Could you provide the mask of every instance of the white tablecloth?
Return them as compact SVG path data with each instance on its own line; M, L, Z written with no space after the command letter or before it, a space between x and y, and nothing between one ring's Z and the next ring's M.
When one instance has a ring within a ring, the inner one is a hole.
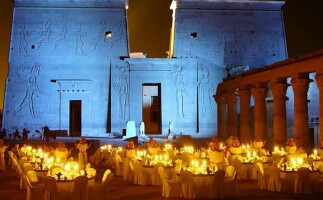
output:
M297 171L291 171L283 172L285 171L280 171L281 184L281 191L284 192L290 193L294 193L294 187L295 181L297 178ZM319 172L317 171L311 171L310 176L311 183L313 188L314 188L314 183L315 179L319 177Z
M157 169L156 169L152 166L146 166L144 165L142 166L144 174L148 176L146 179L147 181L147 185L161 185L162 183L159 175ZM168 167L164 167L166 173L168 177L168 179L172 179L175 178L176 174L175 172L175 168L174 166L170 167L166 166Z

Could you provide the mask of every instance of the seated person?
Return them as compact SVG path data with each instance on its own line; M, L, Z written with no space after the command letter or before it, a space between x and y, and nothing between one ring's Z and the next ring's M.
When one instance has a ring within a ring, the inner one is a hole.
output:
M42 148L44 153L47 153L49 155L53 155L54 150L53 147L49 146L45 144L44 144Z
M24 156L26 155L27 149L27 144L22 144L24 145L20 148L19 159Z
M19 161L19 153L20 155L19 151L20 153L19 144L17 143L11 148L11 152L12 151L15 156L16 154L16 156Z
M239 139L237 137L233 137L232 144L232 145L229 149L231 154L238 155L242 154L242 147L241 147Z
M210 145L210 149L209 154L210 162L211 166L212 164L217 166L218 169L222 169L222 166L224 161L225 155L223 151L218 147L218 145L211 142Z
M231 136L227 138L226 143L226 145L230 148L232 145L234 138L235 137L231 135Z
M67 160L67 158L70 154L72 150L72 147L69 151L66 147L65 143L63 142L58 142L57 146L54 151L54 155L56 158L60 158L61 162L65 163Z
M134 159L136 155L136 151L135 146L133 141L128 141L125 148L126 152L126 157L132 159Z
M253 144L252 145L254 150L257 154L257 155L261 156L265 156L266 154L266 149L264 147L266 143L266 141L264 141L260 138L262 137L257 136L253 142Z
M219 142L218 138L216 137L218 136L214 136L209 144L210 149L212 150L212 148L214 148L218 146Z
M155 140L152 138L151 137L147 143L147 145L148 149L147 147L148 154L155 155L158 153L159 149L159 145L156 140Z
M296 156L299 157L303 158L303 159L307 157L306 151L304 147L302 145L298 147L295 153Z
M290 155L296 154L295 153L297 149L295 142L293 138L292 138L288 140L287 143L286 148L286 152Z

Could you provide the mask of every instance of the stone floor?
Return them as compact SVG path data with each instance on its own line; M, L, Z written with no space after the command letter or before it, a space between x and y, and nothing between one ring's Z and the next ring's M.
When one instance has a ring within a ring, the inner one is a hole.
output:
M111 187L110 192L110 200L154 200L163 199L161 196L161 186L144 186L134 185L129 183L125 183L122 179L122 177L114 177ZM276 199L280 200L293 199L319 200L323 200L323 194L303 195L286 194L284 193L272 192L261 190L256 189L256 181L239 181L238 186L238 192L237 197L232 199L247 200L267 200ZM4 172L0 172L0 200L22 200L26 198L26 190L19 190L19 179L17 175L10 169ZM96 180L100 180L105 169L104 167L94 167L97 169L97 173Z

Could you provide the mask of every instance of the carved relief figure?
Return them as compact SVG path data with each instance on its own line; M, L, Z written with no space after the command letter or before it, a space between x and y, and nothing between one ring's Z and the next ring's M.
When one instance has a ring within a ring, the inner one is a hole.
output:
M66 21L67 20L63 19L62 18L60 26L60 30L58 36L55 38L54 43L53 49L56 49L58 45L62 42L65 42L66 43L67 28Z
M23 108L28 106L29 112L33 119L35 117L34 108L34 104L33 100L34 96L37 92L41 92L43 93L44 92L40 90L37 84L37 78L39 75L40 67L41 65L37 63L31 68L31 69L27 77L27 79L23 79L19 74L17 69L15 72L18 79L26 88L25 94L23 98L17 107L12 111L12 115L14 115L18 112Z
M51 21L49 20L47 21L46 21L43 28L41 28L37 43L38 44L37 47L38 49L44 44L48 42L49 42L51 33L52 33L51 26Z
M24 54L27 55L27 48L28 44L27 42L27 38L30 34L30 31L26 30L25 25L20 25L18 32L19 36L19 49L18 53L20 54Z
M77 30L75 32L75 36L76 38L75 43L76 41L75 46L75 55L79 55L83 54L83 49L84 45L82 37L86 35L86 32L82 31L82 27L83 26L79 25Z
M212 82L213 82L210 76L210 72L208 71L207 70L206 74L202 74L198 84L200 94L201 104L201 113L203 117L206 117L206 113L209 112L212 117L214 116L214 112L212 108L213 99L213 95L215 91Z
M99 23L100 29L93 40L94 41L93 48L92 50L96 50L98 44L101 42L105 43L106 38L104 34L105 34L106 29L107 31L106 22L103 20L102 19Z
M187 95L186 88L188 84L188 82L185 82L182 74L181 73L177 73L175 77L175 82L174 84L176 88L176 92L177 110L177 114L179 118L183 118L185 117L184 106L184 97Z
M124 120L125 120L126 111L127 101L129 93L129 87L128 83L127 68L124 66L118 67L119 69L119 81L117 84L113 84L114 90L118 93L119 99L119 117Z
M119 22L116 28L112 33L113 34L111 38L110 39L110 43L109 48L110 50L113 46L115 41L117 41L121 42L121 39L123 34L122 21L119 21Z

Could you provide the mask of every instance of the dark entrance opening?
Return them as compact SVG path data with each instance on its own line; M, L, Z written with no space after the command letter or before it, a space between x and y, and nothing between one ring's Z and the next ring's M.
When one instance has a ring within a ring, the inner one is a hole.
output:
M82 136L81 135L82 120L81 115L82 101L80 100L70 100L70 117L69 135L72 137Z
M142 89L142 108L143 120L145 124L145 132L148 134L161 134L161 123L162 125L161 116L161 84L159 83L154 84L150 84L146 83L148 84L143 84Z

